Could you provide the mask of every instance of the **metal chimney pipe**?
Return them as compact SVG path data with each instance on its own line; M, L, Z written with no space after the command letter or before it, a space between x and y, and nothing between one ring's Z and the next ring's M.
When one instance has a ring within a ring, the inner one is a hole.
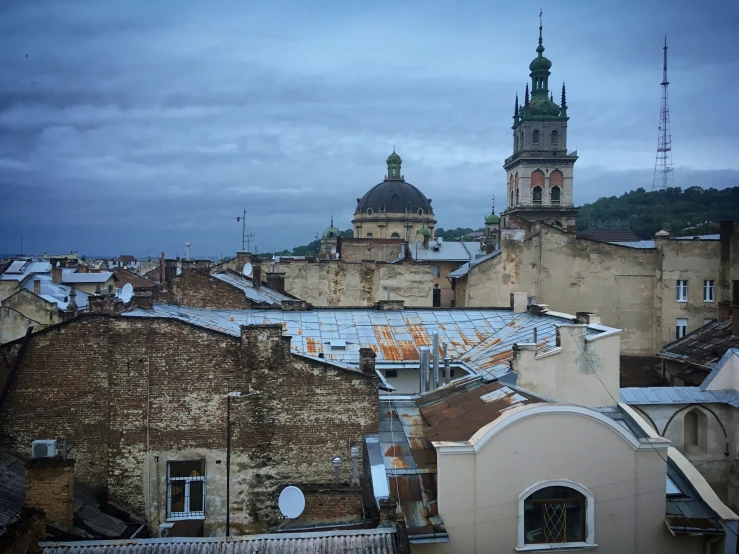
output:
M420 377L420 392L423 393L428 390L429 364L430 366L430 350L428 346L423 346L419 348L420 358L420 369L419 373Z
M338 485L340 484L340 475L342 463L342 458L337 456L338 457L336 457L332 459L332 464L334 468L335 472L335 484Z
M438 388L439 384L439 338L438 331L434 330L432 334L433 361L433 389Z
M451 370L450 365L451 359L445 356L444 361L444 384L446 384L450 383L451 379Z
M536 345L538 343L537 336L537 329L538 328L534 327L533 332L533 341Z
M360 455L360 446L352 446L350 450L351 450L352 464L352 471L351 484L355 485L359 485L358 466L358 462Z

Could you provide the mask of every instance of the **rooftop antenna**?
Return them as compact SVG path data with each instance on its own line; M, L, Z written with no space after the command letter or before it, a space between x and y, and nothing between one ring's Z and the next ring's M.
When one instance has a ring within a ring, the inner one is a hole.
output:
M242 223L242 251L250 251L251 242L256 237L251 233L247 233L246 222L246 216L247 212L244 206L242 215L237 217L236 221Z
M673 168L671 149L671 141L670 124L668 100L668 87L669 83L667 75L667 40L665 35L665 40L663 50L663 77L661 85L662 91L658 145L657 153L655 163L652 191L665 189L670 185Z

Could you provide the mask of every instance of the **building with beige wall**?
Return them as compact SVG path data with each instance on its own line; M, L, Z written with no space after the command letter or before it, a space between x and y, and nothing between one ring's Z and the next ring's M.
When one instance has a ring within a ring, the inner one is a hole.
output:
M388 172L383 181L369 190L363 197L357 199L357 205L352 222L355 238L401 239L407 241L415 240L416 234L422 229L426 229L432 235L436 223L431 202L419 189L404 180L401 170L402 159L394 151L387 159Z
M721 234L695 238L670 236L666 231L659 232L654 240L635 243L605 243L580 238L544 223L520 221L520 228L501 229L500 251L489 255L449 275L455 292L455 306L503 306L512 292L525 291L539 303L556 305L560 309L571 313L588 310L598 313L604 324L623 329L622 353L629 355L653 355L675 339L704 325L707 320L716 319L720 302L729 303L739 280L739 266L731 261L739 257L739 234L735 233L731 222L722 222Z

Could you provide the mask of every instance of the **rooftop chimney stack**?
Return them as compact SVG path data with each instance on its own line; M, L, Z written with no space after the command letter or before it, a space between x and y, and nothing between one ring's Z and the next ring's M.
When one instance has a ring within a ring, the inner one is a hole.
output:
M34 294L39 295L41 294L41 283L40 279L34 279L33 284L33 290Z
M73 314L77 312L78 308L76 301L76 290L74 286L71 286L71 289L69 293L69 301L66 310L68 313Z
M257 289L261 287L261 281L262 277L261 268L261 260L256 256L252 256L251 260L252 266L252 272L253 286Z
M43 509L49 522L63 530L68 530L73 527L74 511L74 461L70 459L61 459L57 457L51 458L34 458L25 463L25 497L27 506Z
M432 388L438 388L439 384L439 338L438 331L434 330L432 334L433 363L433 375Z
M360 371L365 374L370 375L375 375L375 371L376 367L375 364L376 354L372 348L363 347L359 349L360 357Z
M160 284L164 285L166 282L165 254L162 251L160 258Z
M55 283L61 283L62 281L62 268L58 261L56 265L52 268L52 281Z

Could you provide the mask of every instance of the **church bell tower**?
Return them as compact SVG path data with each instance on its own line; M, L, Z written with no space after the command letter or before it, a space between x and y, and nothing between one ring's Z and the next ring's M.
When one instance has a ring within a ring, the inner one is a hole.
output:
M507 176L506 209L502 214L502 228L516 227L513 215L529 221L541 221L574 233L577 210L573 203L573 171L578 152L567 152L567 125L568 121L565 84L562 85L560 106L556 104L549 89L551 61L542 55L544 51L540 13L539 40L536 58L529 64L531 89L526 83L523 105L519 106L519 98L516 94L513 119L513 154L505 160L504 167Z

